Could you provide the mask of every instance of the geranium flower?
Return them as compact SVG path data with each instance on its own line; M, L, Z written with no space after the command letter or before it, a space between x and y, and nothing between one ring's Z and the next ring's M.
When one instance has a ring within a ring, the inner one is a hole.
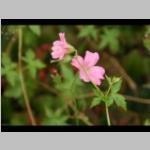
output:
M52 53L51 54L53 59L57 59L62 60L64 57L67 52L68 54L68 51L70 47L70 46L66 41L65 37L65 33L59 33L60 40L54 41L53 44L52 48L50 49L52 49Z
M104 78L105 70L104 68L99 66L95 66L99 59L99 54L96 52L92 53L94 52L86 51L85 57L84 58L80 56L75 56L72 60L71 64L79 70L79 73L80 79L86 82L91 82L96 85L100 85L101 84L101 80L105 79Z

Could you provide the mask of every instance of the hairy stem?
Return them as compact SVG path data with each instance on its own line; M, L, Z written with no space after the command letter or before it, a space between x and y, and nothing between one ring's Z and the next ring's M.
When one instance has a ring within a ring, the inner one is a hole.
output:
M106 114L108 126L110 126L111 125L110 120L110 118L108 108L107 104L105 103L106 110Z
M21 86L21 87L23 94L24 99L26 108L27 110L28 115L32 125L36 125L36 122L33 115L32 110L30 105L28 96L27 91L25 85L23 74L22 67L22 60L21 62L22 58L22 33L23 35L22 30L22 29L20 26L18 29L18 41L19 39L18 44L18 63L19 75Z
M111 125L110 120L110 118L107 104L105 101L106 114L108 127L109 126ZM107 91L106 95L107 97L111 89L111 85L109 85L108 91Z

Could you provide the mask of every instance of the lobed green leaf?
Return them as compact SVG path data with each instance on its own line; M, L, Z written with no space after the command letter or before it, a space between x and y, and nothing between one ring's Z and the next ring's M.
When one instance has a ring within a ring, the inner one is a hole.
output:
M29 27L32 32L38 36L40 36L41 32L41 30L39 25L30 25Z

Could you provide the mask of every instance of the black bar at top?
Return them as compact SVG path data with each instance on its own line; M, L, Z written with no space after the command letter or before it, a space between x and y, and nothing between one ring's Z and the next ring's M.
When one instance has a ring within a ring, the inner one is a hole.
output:
M33 25L31 24L36 25L150 25L150 19L1 19L1 24L4 25Z

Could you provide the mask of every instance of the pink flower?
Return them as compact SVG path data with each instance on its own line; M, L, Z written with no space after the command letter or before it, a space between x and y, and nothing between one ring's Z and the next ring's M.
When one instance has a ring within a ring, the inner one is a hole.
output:
M67 52L68 52L69 47L70 47L68 43L66 41L65 37L65 33L59 33L60 40L54 41L53 44L52 49L52 53L51 54L53 59L57 59L62 60Z
M104 78L105 70L104 68L99 66L95 66L99 59L99 56L97 52L93 52L95 53L88 51L87 50L84 58L80 56L75 56L72 60L71 64L79 70L80 79L86 82L90 82L90 80L93 84L98 85L102 84L101 83L101 80L105 79Z

